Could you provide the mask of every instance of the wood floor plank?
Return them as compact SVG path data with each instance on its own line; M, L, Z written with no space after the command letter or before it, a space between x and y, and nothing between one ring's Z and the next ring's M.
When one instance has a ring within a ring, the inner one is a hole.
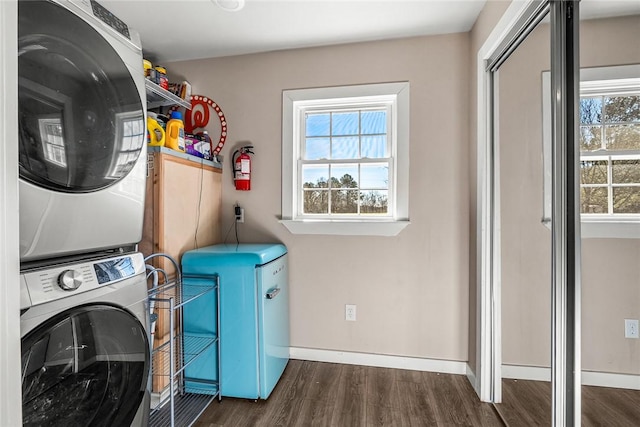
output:
M317 366L308 386L296 425L301 427L308 426L330 426L336 403L342 370L343 365L330 363L315 362Z
M433 408L430 404L429 394L424 382L413 382L397 381L397 388L398 392L402 397L402 405L399 409L400 413L400 425L407 426L433 426L437 425L436 415Z
M292 426L296 424L310 382L318 365L317 363L303 361L295 378L288 377L280 381L278 393L273 393L269 400L273 402L268 408L267 413L264 415L265 425L278 426Z
M427 372L423 372L423 376L429 395L431 405L435 408L436 418L438 425L473 425L465 411L460 409L463 408L462 400L456 389L451 375Z
M336 401L331 421L331 425L336 426L364 426L366 419L366 384L365 367L354 365L344 365L341 372L339 382Z
M310 381L305 395L307 399L316 399L324 401L335 401L343 365L339 364L318 362L313 362L316 364L316 368Z
M468 415L468 419L476 426L497 427L502 427L503 423L492 404L481 402L468 380L466 376L460 375L455 375L451 377L461 399L465 410Z
M582 386L582 425L586 427L607 425L604 422L609 422L618 427L637 427L640 423L640 391L636 390L617 389L613 388L588 386Z
M384 407L389 407L398 406L394 402L394 394L397 398L397 393L395 393L396 379L396 370L377 367L365 367L366 385L366 399L368 404Z
M550 388L547 392L543 382L507 379L503 381L503 402L495 405L495 407L509 426L547 426L551 425L551 411Z

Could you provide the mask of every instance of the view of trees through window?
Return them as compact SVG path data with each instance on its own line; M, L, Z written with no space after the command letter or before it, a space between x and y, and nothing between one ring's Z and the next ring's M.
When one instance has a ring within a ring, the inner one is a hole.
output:
M389 211L389 167L390 163L387 124L388 113L385 107L346 109L306 113L305 118L305 134L302 161L302 187L303 197L302 206L304 214L355 216L366 215L387 215Z
M580 103L581 191L581 212L585 214L640 214L640 95L608 96L596 96L582 97Z

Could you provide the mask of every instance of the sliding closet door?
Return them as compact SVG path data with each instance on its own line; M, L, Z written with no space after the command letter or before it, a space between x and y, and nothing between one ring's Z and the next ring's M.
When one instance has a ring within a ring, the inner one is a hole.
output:
M580 207L582 220L582 320L583 424L636 425L640 419L640 339L625 337L625 320L635 325L640 317L640 44L640 2L627 2L627 8L607 12L608 0L581 3L580 42L581 91L580 112Z
M550 123L550 111L542 109L543 96L542 77L550 68L551 53L550 28L548 18L536 26L494 73L496 167L498 171L500 241L501 249L500 257L502 337L502 403L495 405L510 425L534 425L551 421L551 345L552 341L551 260L551 228L549 218L544 221L543 202L544 198L543 155L544 123Z

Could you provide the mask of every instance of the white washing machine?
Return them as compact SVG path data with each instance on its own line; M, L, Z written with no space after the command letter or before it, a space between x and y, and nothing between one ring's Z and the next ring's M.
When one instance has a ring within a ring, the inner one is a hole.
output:
M104 253L119 248L129 248L141 241L143 218L146 171L146 99L140 39L134 31L94 0L61 0L39 1L27 0L18 2L19 144L20 263L37 260L59 259L77 254Z
M142 253L134 253L115 257L23 272L20 277L21 297L22 377L23 424L29 426L147 426L149 414L149 374L150 370L149 321L145 267Z

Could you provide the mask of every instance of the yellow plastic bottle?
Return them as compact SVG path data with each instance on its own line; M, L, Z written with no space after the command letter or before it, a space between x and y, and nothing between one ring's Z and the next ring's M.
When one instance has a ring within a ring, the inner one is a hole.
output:
M185 152L185 137L184 124L182 118L182 114L176 110L171 113L170 120L167 122L166 129L165 146L178 151Z
M162 127L157 120L157 115L152 112L147 112L147 126L148 144L151 146L165 146L165 131Z

